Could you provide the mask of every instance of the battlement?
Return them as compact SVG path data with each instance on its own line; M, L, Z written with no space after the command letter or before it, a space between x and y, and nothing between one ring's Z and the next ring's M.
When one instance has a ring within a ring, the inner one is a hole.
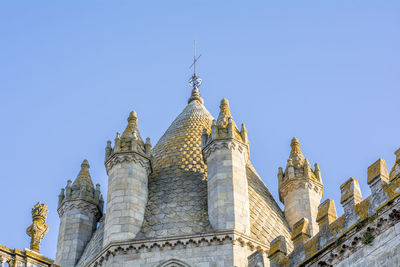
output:
M395 152L396 156L396 161L389 176L384 159L379 159L368 167L368 173L367 182L371 189L372 194L363 200L358 182L353 176L340 186L341 194L341 201L344 211L343 215L337 218L335 205L333 199L328 199L319 205L318 210L317 221L319 228L319 232L313 236L310 235L307 218L303 218L294 224L291 238L294 244L294 250L288 255L286 248L286 241L284 237L280 236L271 242L269 256L272 266L316 266L332 266L342 261L364 246L373 242L382 233L400 221L400 149Z

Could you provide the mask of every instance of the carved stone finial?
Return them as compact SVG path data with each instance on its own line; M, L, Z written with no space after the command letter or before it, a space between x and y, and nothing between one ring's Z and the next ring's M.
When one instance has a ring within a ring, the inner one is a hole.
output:
M289 158L291 158L293 161L293 166L296 168L302 168L302 167L304 164L305 159L300 149L300 144L297 138L296 137L293 137L292 141L291 139L291 150Z
M293 137L291 141L292 154L293 153L302 153L300 149L300 145L299 140L295 137Z
M131 111L127 120L129 122L127 123L137 124L137 119L138 121L137 114L135 111Z
M229 121L229 118L232 118L232 116L230 112L229 101L225 98L224 97L221 101L220 108L220 112L217 121L217 123L219 126L226 127ZM235 123L234 126L236 127Z
M36 252L39 252L40 248L40 243L44 236L47 232L49 227L45 225L45 221L47 217L47 211L48 213L47 205L38 202L34 207L32 210L32 218L33 222L27 229L27 234L31 237L30 248L32 250Z
M195 100L199 101L202 104L204 104L204 102L202 98L201 97L198 87L195 87L192 89L191 96L188 100L188 104Z

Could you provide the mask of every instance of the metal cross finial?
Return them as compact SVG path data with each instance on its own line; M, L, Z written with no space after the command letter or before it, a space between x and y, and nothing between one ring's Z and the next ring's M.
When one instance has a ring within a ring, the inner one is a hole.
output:
M198 88L201 84L202 83L202 79L201 78L197 76L196 69L196 64L198 60L201 56L201 53L197 58L196 55L196 40L194 40L194 58L193 62L189 68L194 67L194 73L190 80L189 79L189 84L194 88Z
M196 58L196 40L194 40L194 61L190 67L190 69L193 65L194 67L194 74L196 74L196 63L201 56L201 55L200 53L199 57Z

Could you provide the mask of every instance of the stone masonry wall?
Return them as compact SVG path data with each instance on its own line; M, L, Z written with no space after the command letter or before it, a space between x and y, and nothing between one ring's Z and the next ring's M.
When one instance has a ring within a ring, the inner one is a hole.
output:
M392 227L380 235L370 244L364 246L353 254L336 265L336 267L345 267L349 266L358 267L363 267L367 266L376 267L385 267L400 266L400 223L398 223L393 227ZM318 266L317 262L312 266Z
M215 230L219 230L234 229L246 234L250 235L250 226L249 203L247 177L246 171L247 153L247 148L237 141L231 140L216 140L205 148L204 154L207 155L208 177L208 209L210 221Z
M60 218L60 222L56 260L56 263L64 267L76 266L75 265L81 256L95 229L97 219L96 214L93 210L97 210L96 206L87 202L81 201L70 201L64 204Z
M309 222L310 233L314 234L318 233L318 225L315 220L317 216L319 206L321 197L311 188L306 187L300 187L293 191L288 193L285 198L285 208L284 210L285 216L290 225L293 225L302 218L308 218Z
M104 246L114 241L119 241L133 239L140 230L142 225L148 196L148 170L140 164L140 154L125 154L115 155L110 159L116 162L108 168L108 173L109 177L108 182L107 205L107 215L105 219L104 238Z

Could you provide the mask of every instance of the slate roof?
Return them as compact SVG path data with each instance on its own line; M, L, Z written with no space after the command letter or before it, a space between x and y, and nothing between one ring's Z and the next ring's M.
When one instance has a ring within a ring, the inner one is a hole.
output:
M251 237L252 237L261 242L268 244L275 238L280 235L282 235L286 238L288 249L290 252L293 248L291 241L291 231L285 216L266 186L259 176L249 161L246 169L248 184L250 219L250 225Z

